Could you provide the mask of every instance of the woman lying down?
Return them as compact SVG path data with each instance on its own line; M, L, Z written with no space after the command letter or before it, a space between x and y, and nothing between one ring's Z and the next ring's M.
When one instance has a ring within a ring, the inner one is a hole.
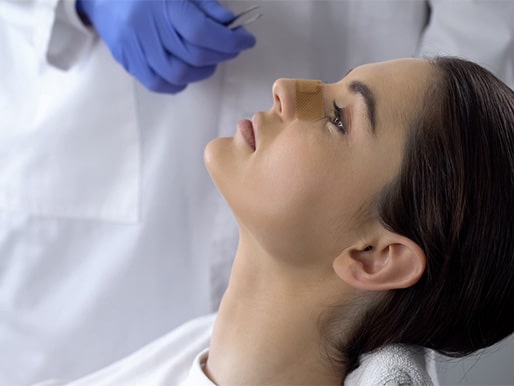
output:
M129 385L432 385L424 363L425 347L457 358L491 345L514 332L514 92L480 66L457 58L405 59L358 66L337 83L327 85L318 81L279 79L273 86L273 108L240 122L233 138L216 138L205 148L205 162L211 177L237 217L240 239L228 288L217 315L194 320L116 364L68 385L78 386Z

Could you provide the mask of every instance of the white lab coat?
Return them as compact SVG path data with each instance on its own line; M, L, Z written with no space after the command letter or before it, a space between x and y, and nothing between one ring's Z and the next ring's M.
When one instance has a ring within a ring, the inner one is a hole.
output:
M362 63L426 53L448 53L466 56L491 69L513 87L514 73L513 35L514 2L432 0L430 6L424 1L399 0L377 1L258 1L264 16L248 28L257 36L257 46L232 61L219 66L213 78L190 86L178 95L159 95L148 92L114 62L106 46L90 31L84 29L74 14L71 0L1 0L0 5L0 255L0 385L18 386L52 378L73 379L95 370L131 352L188 319L214 310L224 289L238 236L232 215L207 176L203 163L203 147L213 137L232 134L239 119L272 106L271 83L279 77L315 78L333 82L340 79L348 69ZM224 2L236 12L249 6L248 1Z

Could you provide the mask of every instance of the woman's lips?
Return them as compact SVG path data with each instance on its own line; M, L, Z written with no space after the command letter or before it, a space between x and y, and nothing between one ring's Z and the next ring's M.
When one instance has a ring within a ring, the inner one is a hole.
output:
M256 143L254 127L252 121L251 121L247 119L243 119L239 121L237 126L243 137L248 144L252 149L254 152L256 149Z

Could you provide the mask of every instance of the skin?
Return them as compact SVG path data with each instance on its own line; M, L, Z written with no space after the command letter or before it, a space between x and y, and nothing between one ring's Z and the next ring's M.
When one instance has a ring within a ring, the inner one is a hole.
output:
M229 285L220 307L211 342L206 372L215 383L223 385L250 384L296 384L340 384L345 374L331 366L323 356L318 320L329 306L348 304L363 290L377 291L410 286L418 280L424 269L424 253L411 241L384 229L379 222L365 211L381 188L397 175L409 129L408 123L420 108L424 91L433 78L430 65L419 59L403 59L357 67L337 83L322 85L326 115L331 116L333 101L345 109L346 133L342 133L327 118L308 122L296 118L295 80L279 79L273 86L274 105L269 111L256 113L252 119L256 138L256 150L251 148L238 130L234 137L214 139L205 149L205 162L213 180L231 207L239 224L240 240ZM355 80L365 83L372 91L376 100L375 131L373 136L363 96L351 91L348 86Z

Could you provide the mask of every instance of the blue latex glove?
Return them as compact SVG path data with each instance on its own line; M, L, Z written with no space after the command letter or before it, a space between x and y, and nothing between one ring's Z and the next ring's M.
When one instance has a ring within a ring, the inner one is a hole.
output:
M152 91L168 93L177 93L184 89L189 83L205 79L213 74L218 63L236 57L240 51L250 48L255 44L255 37L241 27L232 30L223 25L233 20L234 14L214 0L77 0L76 7L79 14L86 17L107 45L118 62L147 88Z

